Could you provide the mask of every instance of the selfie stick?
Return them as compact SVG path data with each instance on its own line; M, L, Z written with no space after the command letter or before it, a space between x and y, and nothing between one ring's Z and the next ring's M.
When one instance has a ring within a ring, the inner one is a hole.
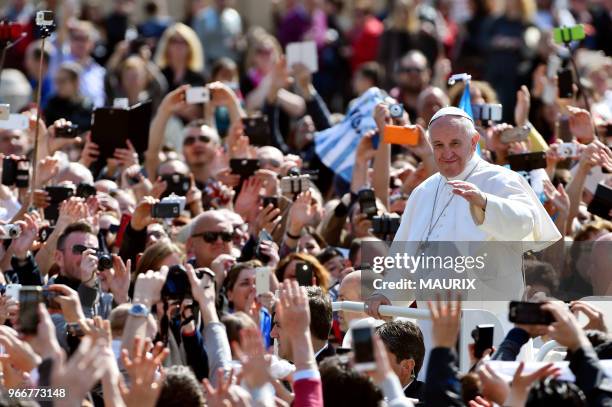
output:
M575 72L577 85L579 91L583 97L586 109L591 113L590 104L586 93L585 92L581 82L579 73L573 54L570 44L572 41L571 34L568 39L563 38L565 46L566 46L569 54L569 58L574 71ZM597 127L594 122L593 116L591 119L595 135L595 138L600 138L597 131Z
M40 126L39 124L41 115L41 92L42 84L43 58L46 38L50 36L51 32L50 26L44 25L40 26L41 46L39 65L39 69L37 81L36 100L36 113L35 134L32 160L32 177L30 185L30 201L29 205L33 207L34 191L36 183L38 157L38 150Z

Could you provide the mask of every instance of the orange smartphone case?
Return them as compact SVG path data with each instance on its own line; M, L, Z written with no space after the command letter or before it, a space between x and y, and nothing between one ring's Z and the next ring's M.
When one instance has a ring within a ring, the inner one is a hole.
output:
M414 128L414 129L407 128L403 126L391 125L386 125L384 132L383 141L388 144L413 145L418 145L419 141L419 134L418 129Z

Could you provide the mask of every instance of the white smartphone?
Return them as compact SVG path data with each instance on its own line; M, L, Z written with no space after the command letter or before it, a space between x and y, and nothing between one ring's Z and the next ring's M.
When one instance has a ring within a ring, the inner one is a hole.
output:
M578 145L574 143L570 142L566 142L559 145L558 150L559 155L564 158L570 158L578 156Z
M287 65L290 69L295 63L302 63L308 68L311 73L318 72L318 61L317 48L315 42L311 41L306 41L304 42L298 42L287 44L286 51Z
M210 93L208 88L204 86L197 87L191 87L186 90L186 102L190 104L194 104L205 103L209 102L210 98Z
M354 367L356 371L370 371L376 368L373 339L374 332L372 324L367 321L360 320L351 326L352 344L355 364Z
M0 120L0 129L13 130L24 130L28 128L28 119L25 115L21 114L16 114L12 113L14 114L9 114L9 117L5 120Z
M0 104L0 120L8 120L10 116L10 105L8 104Z
M266 267L256 268L256 294L259 295L270 292L270 269Z
M5 296L14 300L18 301L19 299L19 293L21 288L21 284L7 284L5 290Z

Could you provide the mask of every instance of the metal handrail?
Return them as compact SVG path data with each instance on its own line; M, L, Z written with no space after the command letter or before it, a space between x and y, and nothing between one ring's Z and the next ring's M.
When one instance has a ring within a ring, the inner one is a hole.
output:
M430 311L426 309L419 309L399 306L385 305L381 305L379 308L379 313L381 316L400 317L418 319L430 319ZM365 312L365 303L361 302L347 301L332 302L332 307L333 311L360 312Z

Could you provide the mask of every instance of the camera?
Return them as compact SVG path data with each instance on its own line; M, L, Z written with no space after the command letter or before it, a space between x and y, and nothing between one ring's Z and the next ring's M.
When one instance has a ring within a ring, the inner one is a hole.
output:
M96 252L96 256L98 259L98 270L101 271L111 269L113 265L112 264L112 258L110 254L106 252L101 251L97 251L99 252Z
M578 147L579 146L574 143L568 142L559 145L558 152L561 157L566 158L576 157L578 154Z
M553 28L553 38L556 44L563 44L568 43L574 41L579 41L585 38L585 32L584 25L581 24L570 27L559 27Z
M205 103L209 102L210 98L210 93L208 88L204 86L200 86L196 87L188 88L185 95L187 104L194 104Z
M85 183L82 182L77 185L76 192L76 196L79 197L86 199L90 197L91 196L95 196L97 192L95 186L91 184Z
M177 299L190 298L192 297L191 284L187 275L187 271L183 265L178 264L170 267L167 276L165 284L162 288L161 295L162 299ZM207 273L214 281L214 274L213 274L205 269L196 269L196 275L200 280Z
M36 18L35 22L37 26L42 27L49 27L54 25L54 16L52 11L38 11L36 14Z
M255 174L256 171L260 169L260 161L257 159L230 159L230 164L231 172L234 174L240 175L241 179L246 179Z
M307 174L303 175L292 175L281 178L280 183L281 190L283 195L296 195L300 193L308 190L310 186L310 176Z
M59 138L73 138L77 136L79 127L77 124L71 124L66 126L58 127L56 130L56 137Z
M18 225L12 224L6 224L4 225L0 225L0 239L14 239L18 237L21 233L21 229Z
M30 164L27 159L16 159L9 157L5 157L3 161L2 182L3 185L11 186L13 185L19 188L27 188L29 183L29 174Z
M185 196L187 193L191 185L190 177L179 173L172 173L172 174L161 175L162 181L166 181L166 188L162 195L164 197L174 194L178 196Z
M403 115L404 111L404 109L401 103L397 103L395 104L391 104L389 107L389 112L392 119L401 119Z
M151 217L156 218L165 219L178 217L184 209L186 202L186 198L183 196L178 196L175 194L171 194L170 196L163 198L160 202L155 204L152 208Z
M477 121L479 120L484 122L491 121L497 122L501 121L502 117L502 104L472 104L471 106L474 120Z
M374 216L372 219L373 232L377 235L394 235L397 231L400 225L401 219L397 214L385 214L378 216Z

